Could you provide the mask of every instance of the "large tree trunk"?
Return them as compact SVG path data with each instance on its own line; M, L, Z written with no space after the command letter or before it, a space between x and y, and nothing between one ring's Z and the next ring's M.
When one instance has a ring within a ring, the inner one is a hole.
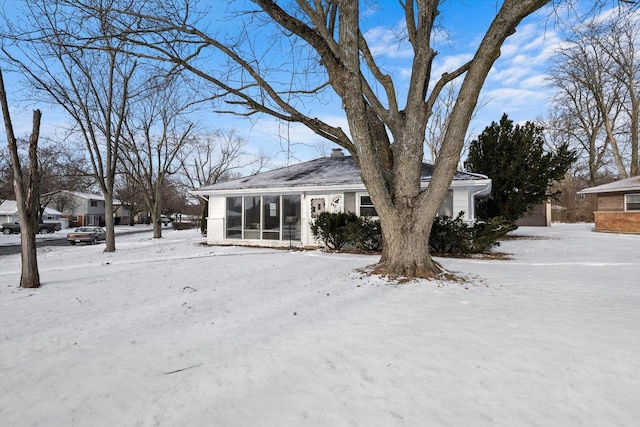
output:
M440 265L431 258L428 245L428 238L432 224L413 218L410 213L406 213L405 217L401 217L400 221L382 221L383 241L383 252L380 260L373 271L378 274L407 277L433 278L444 271Z

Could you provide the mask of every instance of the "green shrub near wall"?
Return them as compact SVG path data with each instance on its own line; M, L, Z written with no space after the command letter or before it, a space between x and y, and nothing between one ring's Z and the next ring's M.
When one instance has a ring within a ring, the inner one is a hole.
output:
M470 226L462 220L464 212L460 212L457 217L438 216L434 221L429 241L430 251L436 254L463 255L463 256L475 253L485 253L499 244L498 240L509 232L518 228L512 223L502 218L498 217L485 221L480 221ZM330 250L339 250L347 246L366 251L379 251L382 245L381 222L364 217L359 217L353 213L336 213L322 212L310 226L314 237Z
M346 245L352 242L352 236L353 230L358 226L354 225L359 221L359 217L353 213L347 212L337 213L321 212L314 221L310 224L311 230L315 238L324 244L324 246L332 250L340 250Z

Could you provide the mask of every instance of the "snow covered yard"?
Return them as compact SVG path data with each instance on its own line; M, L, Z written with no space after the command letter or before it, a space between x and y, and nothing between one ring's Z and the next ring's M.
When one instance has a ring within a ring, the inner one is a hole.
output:
M203 246L197 231L164 231L164 238L156 241L139 235L117 236L117 253L105 254L104 245L43 248L38 253L43 287L35 290L18 289L20 255L0 257L0 426L464 426L576 426L634 426L640 417L640 236L593 233L589 224L519 229L516 234L534 237L505 241L498 250L512 254L512 260L439 259L447 269L470 277L466 283L424 281L393 285L355 271L376 261L370 256L246 248Z

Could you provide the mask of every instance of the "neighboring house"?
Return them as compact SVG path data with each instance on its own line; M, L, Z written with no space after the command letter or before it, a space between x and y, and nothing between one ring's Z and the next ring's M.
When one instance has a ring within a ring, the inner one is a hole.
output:
M200 188L191 193L209 200L207 224L207 244L255 245L260 246L318 246L310 230L310 224L314 217L322 211L339 212L353 212L361 216L377 217L376 211L361 179L360 170L351 157L344 156L341 150L335 150L330 157L322 158L234 180ZM457 171L454 176L449 192L440 210L443 215L454 216L464 210L464 221L471 223L475 218L475 198L489 196L492 181L483 175ZM433 165L423 164L421 179L423 188L428 185L433 169Z
M17 205L16 201L10 200L6 200L0 204L0 223L13 223L19 220ZM42 221L46 223L60 223L63 229L68 227L68 221L63 217L63 213L48 207L45 207L42 217Z
M597 209L594 213L595 221L595 230L605 232L636 233L640 233L640 175L606 184L588 188L577 193L580 194L595 194L597 197Z
M70 227L87 226L104 226L105 222L105 201L103 196L95 194L63 190L58 192L52 202L57 204L69 221ZM126 216L120 223L128 223L129 213L120 204L118 200L113 201L115 212L111 213L116 217Z

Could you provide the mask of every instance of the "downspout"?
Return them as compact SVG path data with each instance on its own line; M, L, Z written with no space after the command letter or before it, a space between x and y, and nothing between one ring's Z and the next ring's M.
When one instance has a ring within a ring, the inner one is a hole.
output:
M472 193L472 197L470 209L471 210L470 214L470 218L473 218L473 222L474 224L477 220L475 213L475 208L476 198L479 198L483 196L489 196L491 193L492 186L492 182L493 181L489 180L489 183L482 189Z

